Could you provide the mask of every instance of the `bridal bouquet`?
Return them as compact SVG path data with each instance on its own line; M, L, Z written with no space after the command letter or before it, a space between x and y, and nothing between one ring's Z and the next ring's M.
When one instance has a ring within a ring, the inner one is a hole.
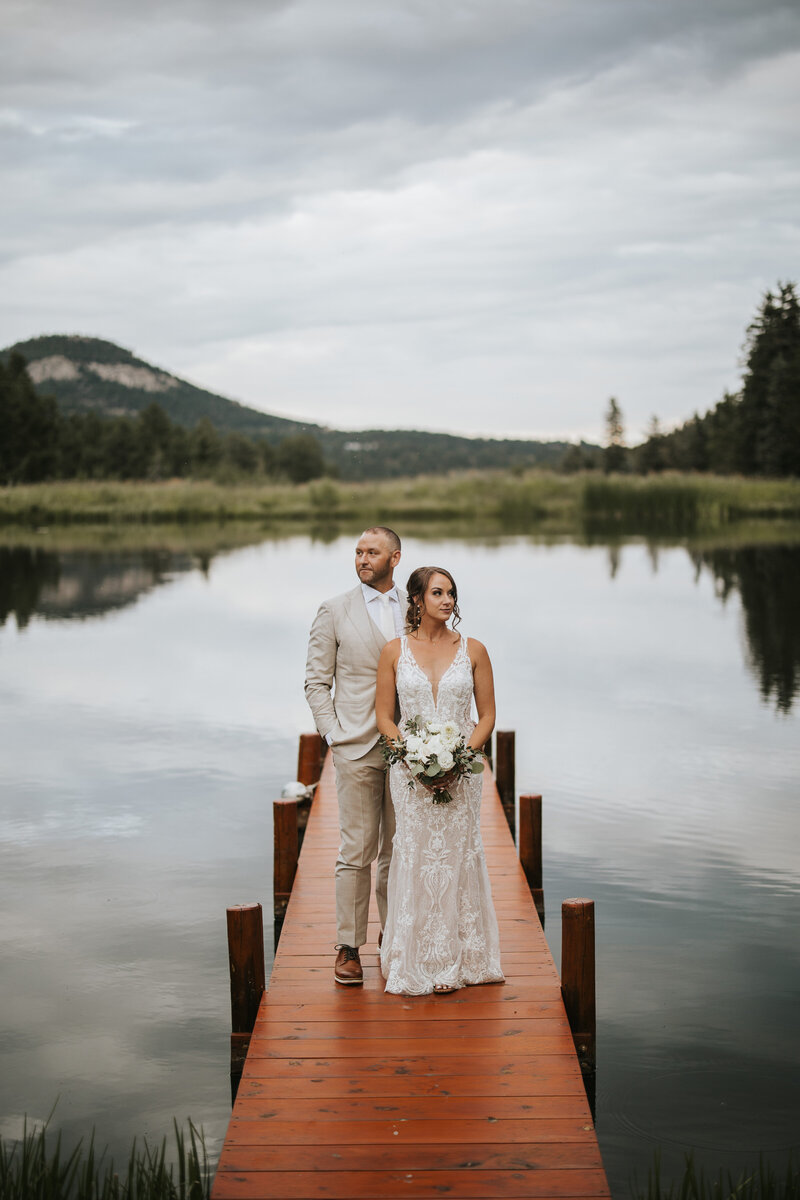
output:
M401 741L394 741L382 736L380 740L385 761L390 764L404 762L414 778L420 778L433 787L432 799L434 804L449 803L453 798L445 786L437 787L435 781L449 775L457 777L481 773L484 768L481 752L468 747L465 739L454 722L431 720L423 723L418 715L405 723L405 735Z

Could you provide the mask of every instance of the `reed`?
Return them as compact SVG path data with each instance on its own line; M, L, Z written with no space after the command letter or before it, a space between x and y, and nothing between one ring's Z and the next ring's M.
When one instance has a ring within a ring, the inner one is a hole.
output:
M0 520L40 525L71 523L190 523L220 520L268 520L277 510L286 515L307 515L310 505L301 490L287 485L258 486L228 485L202 481L176 481L160 483L135 483L88 481L23 485L0 489Z
M120 1175L113 1162L96 1153L93 1133L85 1147L81 1140L69 1153L63 1149L60 1133L50 1138L46 1124L28 1129L26 1122L21 1140L9 1142L0 1140L0 1197L4 1200L208 1200L212 1179L202 1133L190 1121L188 1135L174 1122L174 1150L168 1155L166 1137L158 1148L134 1141L128 1158L126 1174Z
M647 1190L643 1191L634 1185L634 1194L638 1200L800 1200L800 1169L789 1160L784 1170L779 1170L769 1165L761 1158L756 1170L747 1169L736 1175L722 1168L713 1176L696 1167L692 1154L687 1155L683 1175L667 1184L661 1179L660 1156L657 1152L654 1165L648 1173Z
M800 518L800 480L780 480L698 475L667 474L645 477L615 476L587 478L584 483L581 507L585 524L628 530L690 534L746 518Z
M570 476L534 470L526 472L466 472L441 476L354 483L328 479L298 486L285 483L237 484L181 480L153 483L86 481L0 487L0 524L37 528L68 525L185 525L239 522L257 523L264 528L302 523L324 533L342 525L368 522L452 526L461 523L479 531L577 533L601 528L627 532L689 534L747 519L800 519L800 480L745 479L697 475L603 476L591 472Z
M72 482L14 486L0 489L0 523L38 527L71 524L190 524L214 521L257 521L265 525L289 521L327 525L355 520L441 522L458 520L536 522L569 509L575 517L578 494L574 481L554 476L537 475L521 479L507 473L475 473L461 475L361 483L326 480L295 486L287 484L227 485L206 481L174 481L163 483Z

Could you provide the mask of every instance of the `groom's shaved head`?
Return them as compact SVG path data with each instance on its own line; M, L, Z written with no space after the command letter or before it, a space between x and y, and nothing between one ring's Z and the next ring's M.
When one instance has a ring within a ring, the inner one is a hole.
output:
M364 531L355 547L355 563L358 576L362 583L379 591L384 591L393 587L393 571L401 556L400 540L392 530L382 526L373 526Z
M396 532L389 528L384 526L373 526L364 531L365 534L381 534L387 539L391 552L401 551L401 542L399 537Z

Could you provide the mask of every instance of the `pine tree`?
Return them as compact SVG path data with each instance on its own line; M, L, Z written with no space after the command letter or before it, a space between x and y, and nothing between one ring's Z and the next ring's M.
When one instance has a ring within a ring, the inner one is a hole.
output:
M559 469L565 473L570 474L587 469L591 464L581 447L580 444L571 444L565 452L559 465Z
M625 447L623 413L615 397L611 397L605 418L606 432L606 447L604 453L604 472L609 473L624 470L626 465L626 452Z
M0 363L0 483L36 482L54 477L58 472L59 454L60 415L54 398L37 394L28 374L25 361L20 354L13 352L6 366Z
M225 459L235 471L247 475L254 475L261 465L261 457L259 451L259 447L254 440L241 433L234 432L226 435L224 442Z
M726 393L724 397L704 419L703 426L706 433L706 441L709 469L716 474L734 474L739 468L739 449L741 438L741 404L737 395Z
M152 402L140 412L136 420L136 432L141 477L153 479L160 479L171 475L171 460L172 424L164 409L156 402Z
M707 471L709 467L708 446L708 434L705 421L696 412L694 417L684 425L681 431L682 435L675 456L675 465L680 469L688 471Z
M293 483L302 483L321 477L324 473L325 464L322 449L316 438L309 434L298 434L283 439L277 449L276 463L279 473L286 475Z
M746 367L741 395L738 438L738 468L745 474L783 475L800 473L800 303L793 283L779 284L777 295L767 291L754 321L748 326L746 344Z
M646 441L635 452L636 469L643 474L662 471L669 465L668 440L661 430L659 419L657 415L653 415L648 425Z
M207 417L203 417L197 423L190 434L191 471L193 475L207 476L213 474L214 469L220 465L224 451L222 437Z

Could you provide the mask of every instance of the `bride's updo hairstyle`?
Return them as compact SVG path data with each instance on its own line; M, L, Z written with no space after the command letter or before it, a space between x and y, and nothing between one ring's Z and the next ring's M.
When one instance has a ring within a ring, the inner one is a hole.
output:
M457 601L457 586L450 572L443 568L434 566L428 566L415 569L410 576L406 585L408 604L406 619L407 628L413 632L420 626L422 611L422 601L430 583L431 578L436 574L444 575L451 582L453 593L453 629L460 622L461 618Z

